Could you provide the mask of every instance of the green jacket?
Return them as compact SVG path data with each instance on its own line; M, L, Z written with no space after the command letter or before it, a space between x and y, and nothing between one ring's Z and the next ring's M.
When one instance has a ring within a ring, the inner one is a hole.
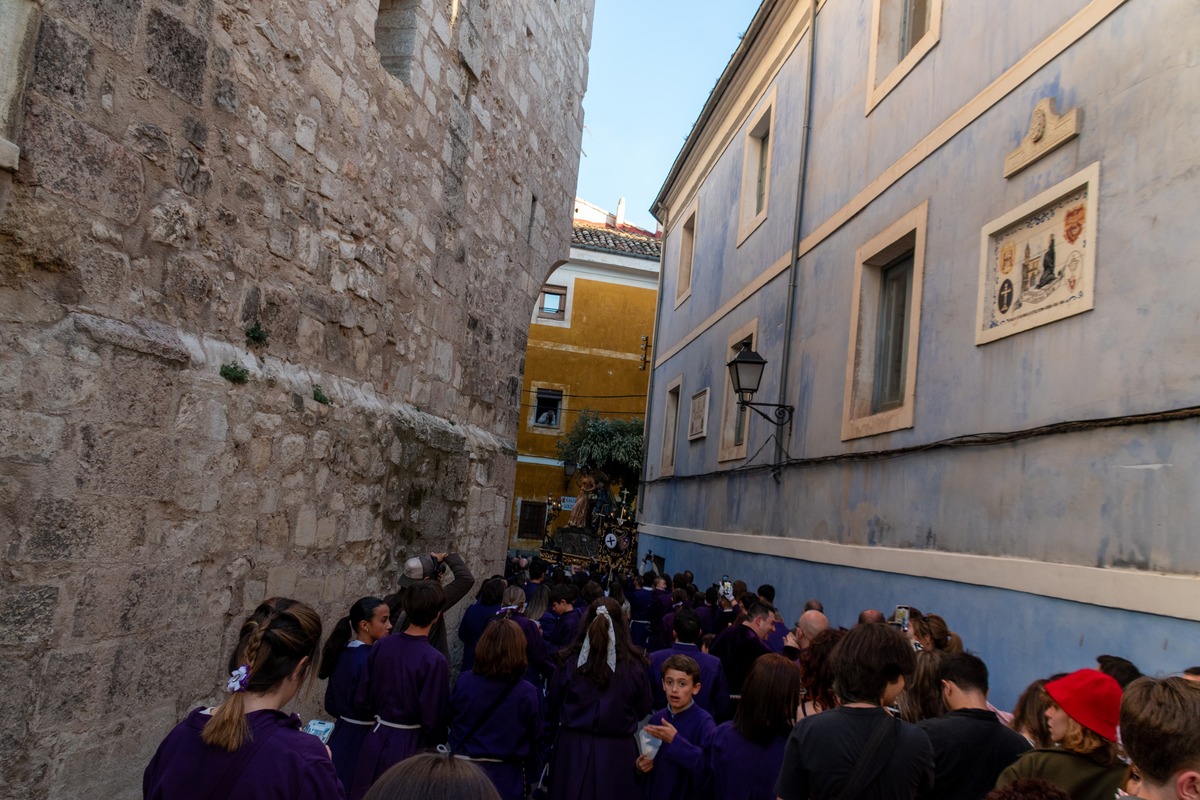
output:
M1086 756L1060 749L1034 749L1023 754L1000 774L995 787L1001 788L1019 779L1030 778L1045 780L1067 792L1073 800L1112 800L1125 774L1125 766L1119 763L1113 766L1101 766Z

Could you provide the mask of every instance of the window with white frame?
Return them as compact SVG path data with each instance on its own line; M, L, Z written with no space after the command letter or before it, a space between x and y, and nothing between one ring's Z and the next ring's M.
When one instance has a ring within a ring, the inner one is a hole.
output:
M916 65L939 42L942 0L873 0L873 21L869 60L866 110L868 114Z
M676 447L678 439L679 415L683 376L681 375L668 384L663 417L663 427L662 450L660 465L660 475L674 475Z
M739 403L725 364L734 358L744 346L755 347L758 329L758 320L756 318L731 334L727 341L725 356L720 365L721 370L724 374L724 394L722 404L720 439L718 451L718 461L726 461L745 458L747 454L747 445L750 414L747 408Z
M537 316L541 319L564 320L566 314L567 286L545 285L540 296Z
M748 123L744 144L743 161L743 173L739 211L738 246L757 229L767 217L770 194L770 177L776 92L774 88Z
M691 294L693 272L696 231L697 207L693 205L680 227L680 235L675 307L678 308Z
M536 388L533 425L540 427L557 429L561 427L563 391L554 389Z
M846 440L912 427L913 420L926 228L928 204L924 202L857 250L852 303L850 346L848 355L841 439Z

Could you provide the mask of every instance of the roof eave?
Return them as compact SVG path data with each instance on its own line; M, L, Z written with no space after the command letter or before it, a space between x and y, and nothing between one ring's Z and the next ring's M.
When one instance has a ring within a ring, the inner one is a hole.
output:
M682 149L676 157L664 182L649 211L661 224L666 222L661 214L665 208L666 198L683 168L684 163L691 154L726 90L732 82L754 42L773 10L783 0L763 0L763 1L710 94L699 116L691 128Z

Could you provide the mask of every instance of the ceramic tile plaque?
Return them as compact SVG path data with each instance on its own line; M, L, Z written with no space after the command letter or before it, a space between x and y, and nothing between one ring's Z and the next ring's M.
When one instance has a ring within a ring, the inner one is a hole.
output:
M1090 310L1094 307L1094 265L1099 166L1097 162L983 227L979 293L975 342L979 345Z

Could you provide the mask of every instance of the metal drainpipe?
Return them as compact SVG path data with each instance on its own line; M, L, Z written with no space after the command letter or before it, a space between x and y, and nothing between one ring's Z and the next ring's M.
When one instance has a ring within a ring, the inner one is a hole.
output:
M799 255L807 166L811 135L811 121L813 101L817 0L810 0L810 26L807 59L805 102L803 117L803 142L800 157L791 265L787 298L778 404L786 404L794 323L794 309L798 287ZM784 445L782 437L777 437L772 475L780 483L781 462L784 454ZM791 427L789 423L788 436L790 440Z
M665 256L666 230L664 229L660 247L659 272L655 320L651 339L649 343L647 359L647 368L650 372L647 385L647 397L643 433L643 468L641 474L641 483L636 497L637 503L637 517L641 518L650 465L650 444L649 440L652 420L652 408L654 395L655 359L662 305L665 276ZM636 558L641 554L634 554Z

